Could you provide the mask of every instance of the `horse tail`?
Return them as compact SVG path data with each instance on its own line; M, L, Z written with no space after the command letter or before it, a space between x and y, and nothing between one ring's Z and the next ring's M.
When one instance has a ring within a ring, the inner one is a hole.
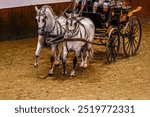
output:
M89 54L89 58L90 56L91 61L94 61L94 56L93 58L94 51L93 47L91 47L88 52Z

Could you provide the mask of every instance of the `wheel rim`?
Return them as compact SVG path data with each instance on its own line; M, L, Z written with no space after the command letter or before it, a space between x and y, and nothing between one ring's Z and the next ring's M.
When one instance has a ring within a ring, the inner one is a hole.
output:
M126 56L132 56L136 54L139 48L141 40L141 34L142 36L141 31L141 25L138 19L136 18L131 18L128 22L126 26L125 32L123 36L123 46L124 52Z
M109 35L109 39L106 47L106 54L108 63L110 63L115 62L119 52L119 48L120 44L119 34L117 29L113 28Z

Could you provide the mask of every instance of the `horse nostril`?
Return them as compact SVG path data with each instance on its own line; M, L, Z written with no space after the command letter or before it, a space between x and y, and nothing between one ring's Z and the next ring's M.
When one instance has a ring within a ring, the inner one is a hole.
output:
M37 21L36 17L34 21L37 22Z

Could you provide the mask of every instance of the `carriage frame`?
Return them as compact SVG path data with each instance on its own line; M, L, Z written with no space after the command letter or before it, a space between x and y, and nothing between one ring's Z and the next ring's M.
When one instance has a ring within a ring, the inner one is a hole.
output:
M135 9L132 8L131 0L122 0L123 4L120 6L114 4L110 6L109 7L107 12L103 12L102 9L103 9L101 6L98 8L100 12L94 13L91 10L91 4L86 6L83 11L82 10L81 16L90 18L93 22L95 25L95 40L98 40L95 42L88 42L86 43L91 43L94 45L106 46L106 54L107 62L110 63L116 61L118 55L120 50L120 44L122 43L124 53L126 57L130 57L136 55L139 49L141 41L142 35L142 29L141 24L137 16L135 15L134 14L139 11L140 11L142 7L139 6ZM79 38L78 41L80 41Z

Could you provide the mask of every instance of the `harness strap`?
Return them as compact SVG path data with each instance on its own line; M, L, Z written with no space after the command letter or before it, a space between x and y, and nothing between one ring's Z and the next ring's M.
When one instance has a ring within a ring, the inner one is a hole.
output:
M56 43L65 42L65 43L71 41L79 41L87 43L90 43L94 45L102 45L106 46L106 43L97 43L93 42L80 38L70 38L72 39L68 38L64 38L64 39L59 40L52 43Z

